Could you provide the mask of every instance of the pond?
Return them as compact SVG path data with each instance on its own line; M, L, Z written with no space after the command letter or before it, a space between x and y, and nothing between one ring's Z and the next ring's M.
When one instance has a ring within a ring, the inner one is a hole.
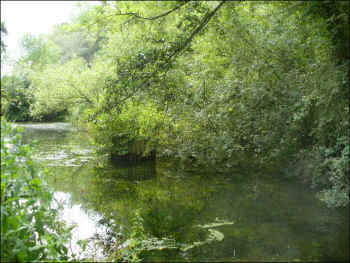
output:
M64 201L63 219L69 223L77 225L72 241L73 251L80 253L74 242L82 238L90 238L89 249L84 256L103 261L107 255L99 244L112 240L116 241L116 237L127 237L131 230L132 220L137 210L142 218L145 231L153 237L171 239L187 248L179 250L168 249L151 251L143 255L146 261L223 261L227 262L242 261L349 261L349 215L347 209L329 209L324 206L307 187L295 181L283 178L277 174L266 174L248 170L224 175L202 172L185 172L178 167L166 162L120 163L110 163L107 158L95 155L95 147L87 133L75 129L67 123L16 124L24 128L23 139L24 143L31 143L35 141L33 157L42 170L49 167L52 173L47 179L50 185L54 189L56 198ZM210 233L220 237L215 240L206 242Z

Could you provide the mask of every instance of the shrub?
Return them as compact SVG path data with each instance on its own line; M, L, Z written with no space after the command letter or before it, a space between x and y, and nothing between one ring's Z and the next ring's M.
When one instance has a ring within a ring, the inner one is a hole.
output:
M14 75L10 76L4 76L1 80L1 89L2 93L1 102L1 113L5 115L8 120L13 121L26 121L31 120L29 109L31 103L27 95L27 91L30 83L27 79Z
M128 101L123 106L122 111L114 110L107 114L105 113L98 115L96 119L92 120L90 123L91 130L94 135L95 141L101 146L101 150L115 156L138 153L146 157L156 147L159 128L164 119L161 113L157 110L155 106L150 103L146 104L142 103L135 103ZM136 148L137 143L142 144L142 147Z
M71 227L67 227L64 222L59 221L58 216L59 208L52 208L53 200L53 194L43 180L41 176L35 168L33 162L30 157L31 150L29 145L21 145L20 142L21 135L14 130L3 118L1 121L1 129L2 133L1 140L1 262L26 261L61 260L67 260L68 256L67 243L71 236Z

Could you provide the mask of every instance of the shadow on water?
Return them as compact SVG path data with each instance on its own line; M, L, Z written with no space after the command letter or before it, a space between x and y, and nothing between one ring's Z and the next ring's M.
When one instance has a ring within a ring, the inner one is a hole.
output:
M118 179L122 179L134 181L138 181L147 180L155 177L156 173L156 161L152 160L132 161L124 160L111 160L106 166L110 169L102 168L101 172L108 170L111 172L113 178Z
M64 193L70 197L65 211L74 207L78 216L69 218L69 211L65 218L81 225L94 225L95 232L103 233L112 240L118 233L126 237L130 234L132 221L135 210L139 211L144 221L145 231L155 237L165 237L173 239L182 244L193 244L204 240L208 232L198 226L209 225L224 236L223 240L194 247L185 251L173 250L154 251L144 254L145 260L150 261L288 261L294 260L309 261L349 261L349 211L342 209L329 209L316 199L313 192L294 181L284 179L278 175L263 175L249 170L234 174L220 175L208 173L185 172L168 163L159 161L129 162L101 160L93 154L93 147L87 134L69 129L58 131L54 129L35 129L33 124L25 129L24 139L30 141L34 139L38 140L34 150L34 158L42 167L51 166L53 175L48 178L49 183L57 193ZM223 221L234 222L229 225L214 224Z

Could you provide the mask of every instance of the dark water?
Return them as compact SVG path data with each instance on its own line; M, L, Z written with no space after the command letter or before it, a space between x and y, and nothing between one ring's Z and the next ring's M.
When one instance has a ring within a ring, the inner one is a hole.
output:
M185 172L168 163L156 162L145 162L141 164L110 163L94 154L94 147L87 133L77 131L67 124L61 123L49 124L20 124L25 127L23 139L26 143L37 139L33 157L42 168L50 167L54 176L48 176L49 183L54 189L56 198L66 202L62 217L70 223L77 223L73 240L93 237L96 231L105 242L109 238L115 241L116 232L122 234L121 241L128 236L134 215L136 210L142 215L145 230L149 235L159 238L170 238L180 244L191 245L198 241L202 243L186 250L155 250L144 254L146 261L291 261L349 261L349 215L347 209L328 209L304 186L299 183L284 179L277 174L271 175L248 171L221 176L205 173ZM85 255L102 260L106 256L98 245L97 239L89 243L90 250ZM222 238L205 243L209 228L198 227L212 223L211 228L219 232ZM225 220L226 224L217 224ZM73 245L73 250L80 251Z

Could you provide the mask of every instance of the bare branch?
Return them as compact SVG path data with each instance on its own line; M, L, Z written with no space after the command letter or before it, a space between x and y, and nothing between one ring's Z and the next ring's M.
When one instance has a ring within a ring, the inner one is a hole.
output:
M124 15L133 16L140 19L151 20L155 20L168 15L173 12L180 8L188 3L187 1L178 6L162 14L152 17L143 17L139 15L136 13L131 12L129 13L125 13L115 14L118 15Z

